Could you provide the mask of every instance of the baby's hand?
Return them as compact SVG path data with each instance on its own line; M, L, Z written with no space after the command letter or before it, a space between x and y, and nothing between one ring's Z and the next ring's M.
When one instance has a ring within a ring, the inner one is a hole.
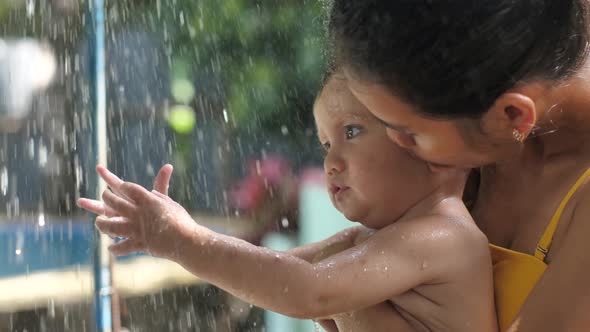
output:
M80 198L77 202L78 206L91 212L98 215L114 216L118 216L117 212L105 204L101 201L84 198ZM159 171L154 181L154 190L168 196L168 188L173 169L172 165L166 163ZM120 186L125 182L111 172L105 167L97 165L96 170L113 192L121 196Z
M194 235L199 227L184 208L167 196L155 190L151 192L134 183L121 181L117 186L116 190L119 195L107 190L103 193L102 197L105 205L114 212L112 217L100 216L96 218L96 225L99 230L108 235L115 237L124 237L123 241L112 245L108 248L116 255L125 255L134 252L144 252L157 256L174 260L182 249L182 245ZM80 200L79 205L94 213L91 208L86 207L91 200ZM100 176L117 177L104 169Z
M106 205L112 207L121 216L109 217L98 216L96 220L96 225L102 232L112 236L127 238L116 244L111 245L109 249L116 255L123 255L138 251L146 252L156 256L173 259L177 257L184 239L190 238L192 234L196 232L196 224L184 208L170 198L156 191L150 192L135 183L125 182L121 187L121 191L128 199L116 195L108 190L103 193L102 197Z

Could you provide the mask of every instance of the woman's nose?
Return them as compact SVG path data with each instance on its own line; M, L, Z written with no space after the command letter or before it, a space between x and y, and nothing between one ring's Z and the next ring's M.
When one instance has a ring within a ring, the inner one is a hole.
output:
M388 128L386 131L391 140L401 147L407 149L411 149L415 147L416 143L414 139L410 134L404 133L391 129Z

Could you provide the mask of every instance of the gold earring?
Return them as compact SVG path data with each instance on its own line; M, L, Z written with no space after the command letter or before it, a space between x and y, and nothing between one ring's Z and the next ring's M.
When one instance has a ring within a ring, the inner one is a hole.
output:
M525 134L523 133L522 133L516 129L513 129L512 136L513 134L513 137L516 141L521 143L524 142L525 138Z

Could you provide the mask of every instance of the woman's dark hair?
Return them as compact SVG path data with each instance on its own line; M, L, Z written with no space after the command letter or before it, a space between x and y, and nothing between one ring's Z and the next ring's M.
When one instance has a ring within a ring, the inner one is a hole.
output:
M588 25L588 5L586 0L497 0L493 1L463 0L333 0L328 27L334 61L349 68L361 79L384 85L394 94L417 107L424 114L440 118L479 117L492 105L496 98L519 82L541 79L557 81L567 78L585 62L589 40Z

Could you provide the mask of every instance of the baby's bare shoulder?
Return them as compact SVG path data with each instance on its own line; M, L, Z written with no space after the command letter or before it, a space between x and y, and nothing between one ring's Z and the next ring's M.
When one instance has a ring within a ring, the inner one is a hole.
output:
M447 274L449 270L457 271L464 268L472 268L472 264L482 262L486 265L489 261L489 249L487 239L475 224L470 216L454 215L429 215L416 218L404 220L384 228L376 232L370 237L375 246L385 248L397 252L406 252L411 257L427 262L432 262L431 267L438 267L438 274Z
M374 230L374 235L383 234L381 237L388 238L398 238L401 240L406 240L411 243L414 241L425 242L429 242L436 246L443 245L450 245L450 249L460 248L462 244L470 246L477 244L485 246L487 243L487 239L474 222L469 215L430 214L430 215L423 216L402 220L375 232Z
M455 263L462 264L468 268L472 268L474 263L481 262L488 264L490 260L489 242L486 236L477 226L470 216L458 216L446 215L444 216L439 216L430 221L434 224L434 227L439 227L449 234L448 236L441 241L440 245L445 249L447 254L451 254L455 255Z

